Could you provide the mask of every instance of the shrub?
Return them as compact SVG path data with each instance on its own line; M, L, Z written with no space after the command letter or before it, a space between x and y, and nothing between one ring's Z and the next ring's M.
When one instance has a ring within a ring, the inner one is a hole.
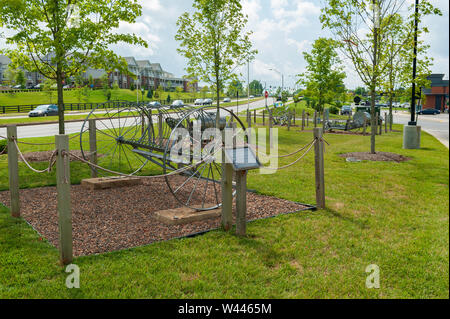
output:
M170 103L171 101L170 93L169 95L168 93L167 99L167 103Z
M133 91L135 90L135 85L136 84L132 83L130 85L130 90Z
M329 109L330 114L339 114L339 108L335 106L331 106Z

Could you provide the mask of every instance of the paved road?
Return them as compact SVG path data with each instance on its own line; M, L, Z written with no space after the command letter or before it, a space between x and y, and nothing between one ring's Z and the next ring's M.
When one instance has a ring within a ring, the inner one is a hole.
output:
M418 119L418 123L424 131L432 135L438 139L443 144L449 149L449 114L445 114L433 115L419 115ZM407 124L410 120L410 114L406 112L399 112L394 114L394 123L399 124Z
M21 126L17 128L18 132L18 138L40 137L53 136L58 134L58 124L46 124L44 125ZM79 133L84 122L71 122L65 124L66 133L69 134ZM249 108L250 110L259 108L264 107L265 103L264 99L254 102L249 104ZM236 113L238 111L240 112L247 109L247 104L243 105L227 107L231 110ZM6 136L6 128L0 128L0 136ZM267 103L273 103L273 98L269 98ZM222 111L221 114L225 115L224 111ZM114 125L118 125L115 122Z

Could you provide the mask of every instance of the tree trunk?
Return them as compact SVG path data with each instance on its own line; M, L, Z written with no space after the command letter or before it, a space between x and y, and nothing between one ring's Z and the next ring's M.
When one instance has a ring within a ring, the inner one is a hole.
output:
M57 94L58 114L59 130L59 134L65 134L64 114L64 110L63 89L63 77L61 68L58 64L57 66L57 70L56 74L57 78Z
M389 106L389 123L390 131L392 131L392 121L390 119L392 118L393 114L393 109L392 111L393 105L392 107L393 101L393 92L390 93ZM387 121L387 119L384 120Z

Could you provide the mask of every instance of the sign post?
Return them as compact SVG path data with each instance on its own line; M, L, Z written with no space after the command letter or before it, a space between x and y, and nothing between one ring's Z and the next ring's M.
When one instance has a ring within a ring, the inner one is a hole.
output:
M246 146L236 146L236 147L225 149L225 161L231 165L236 174L236 234L239 236L246 236L246 211L247 209L246 200L247 186L246 188L247 174L248 170L259 168L261 165L256 155L250 147ZM222 190L231 192L231 187L229 190L226 189Z

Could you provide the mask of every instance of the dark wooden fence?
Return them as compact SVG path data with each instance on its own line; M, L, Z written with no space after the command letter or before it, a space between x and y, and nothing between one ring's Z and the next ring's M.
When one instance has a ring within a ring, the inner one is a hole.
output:
M101 109L112 108L118 107L132 103L134 101L107 101L109 102L97 103L64 103L65 111L76 111L91 110L97 107ZM31 111L38 106L43 104L39 104L18 105L12 106L0 106L0 114L13 113L27 113ZM172 99L168 104L166 100L152 100L158 102L162 105L169 105L176 99ZM196 99L183 99L184 104L193 104ZM144 103L149 103L148 101Z

